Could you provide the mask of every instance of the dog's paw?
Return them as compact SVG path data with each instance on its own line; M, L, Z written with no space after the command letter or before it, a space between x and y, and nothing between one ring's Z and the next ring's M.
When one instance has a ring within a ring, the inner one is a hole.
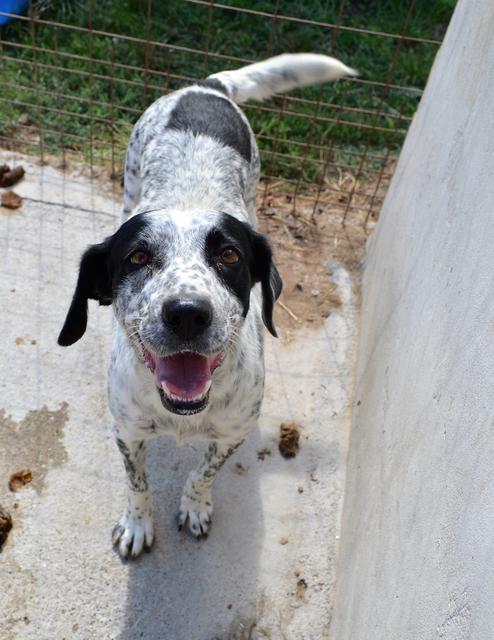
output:
M210 493L200 496L200 498L193 498L185 493L181 497L178 519L178 528L181 530L188 527L189 531L197 538L203 538L207 537L212 521L213 507Z
M152 516L143 512L138 516L133 516L127 511L113 530L112 535L112 541L113 545L118 547L118 551L121 557L125 558L129 557L133 559L138 557L143 550L150 550L154 539L154 530Z

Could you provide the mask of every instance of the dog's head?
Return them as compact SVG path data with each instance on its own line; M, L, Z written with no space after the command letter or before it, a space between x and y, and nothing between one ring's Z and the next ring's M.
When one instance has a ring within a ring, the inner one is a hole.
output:
M166 409L181 415L197 413L207 406L213 373L238 338L239 329L249 310L251 288L260 282L263 296L262 313L264 323L270 332L276 336L273 320L274 302L281 293L282 281L272 261L272 253L267 240L248 225L227 214L210 211L178 213L160 211L137 214L123 224L115 234L98 244L89 247L82 257L75 293L58 341L61 346L71 345L83 336L87 323L87 300L94 299L103 305L113 304L116 315L138 357L153 372L157 390Z

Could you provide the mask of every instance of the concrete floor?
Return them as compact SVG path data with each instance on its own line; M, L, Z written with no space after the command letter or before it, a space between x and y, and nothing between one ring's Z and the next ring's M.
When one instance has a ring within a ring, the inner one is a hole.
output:
M350 278L341 267L334 270L343 306L332 313L323 328L301 333L287 345L267 337L267 388L260 426L220 472L215 487L214 526L208 540L198 542L176 529L175 518L182 485L201 454L201 445L177 447L174 441L164 438L151 443L148 467L155 503L156 543L151 553L132 563L123 563L111 547L110 532L125 505L124 468L109 433L105 391L106 364L109 347L112 310L91 305L89 328L83 340L66 350L55 344L73 289L79 255L88 243L99 241L118 226L119 203L82 176L67 176L47 166L41 168L21 158L28 175L14 190L25 198L23 208L12 213L0 208L2 359L0 429L0 503L11 512L15 525L0 556L0 639L104 639L199 640L255 638L314 640L328 638L349 424L349 394L353 365L356 314ZM300 454L293 460L284 460L276 449L280 423L288 418L299 421L304 428ZM34 482L14 495L6 486L11 473L26 468L33 472ZM256 451L265 448L273 452L260 460ZM4 154L1 160L12 161L12 154Z

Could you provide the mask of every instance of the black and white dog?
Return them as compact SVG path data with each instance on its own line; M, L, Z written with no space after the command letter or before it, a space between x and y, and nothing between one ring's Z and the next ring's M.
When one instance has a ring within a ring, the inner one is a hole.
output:
M267 240L256 231L255 197L259 176L259 155L252 129L237 104L250 99L260 100L293 88L356 74L336 59L316 54L286 54L233 71L226 71L209 76L206 80L157 100L144 112L131 133L125 168L124 222L114 235L87 249L82 258L76 289L58 343L68 347L81 338L86 329L88 298L105 305L113 304L115 320L108 382L109 402L117 444L124 458L129 488L128 506L113 532L113 542L123 557L136 557L153 542L152 504L144 467L147 440L163 434L207 440L209 445L203 464L189 475L179 507L179 528L187 526L196 537L207 535L213 510L211 492L215 474L258 420L263 395L264 373L263 350L263 324L276 337L272 309L283 287Z

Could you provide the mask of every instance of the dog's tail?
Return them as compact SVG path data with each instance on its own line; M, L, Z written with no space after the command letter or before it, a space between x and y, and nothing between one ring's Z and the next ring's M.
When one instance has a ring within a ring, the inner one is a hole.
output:
M208 77L204 83L214 87L215 81L219 82L233 101L240 104L250 99L261 101L277 93L284 93L296 88L318 83L323 83L347 76L357 76L358 72L334 58L318 54L300 53L298 54L284 54L234 70L216 73Z

